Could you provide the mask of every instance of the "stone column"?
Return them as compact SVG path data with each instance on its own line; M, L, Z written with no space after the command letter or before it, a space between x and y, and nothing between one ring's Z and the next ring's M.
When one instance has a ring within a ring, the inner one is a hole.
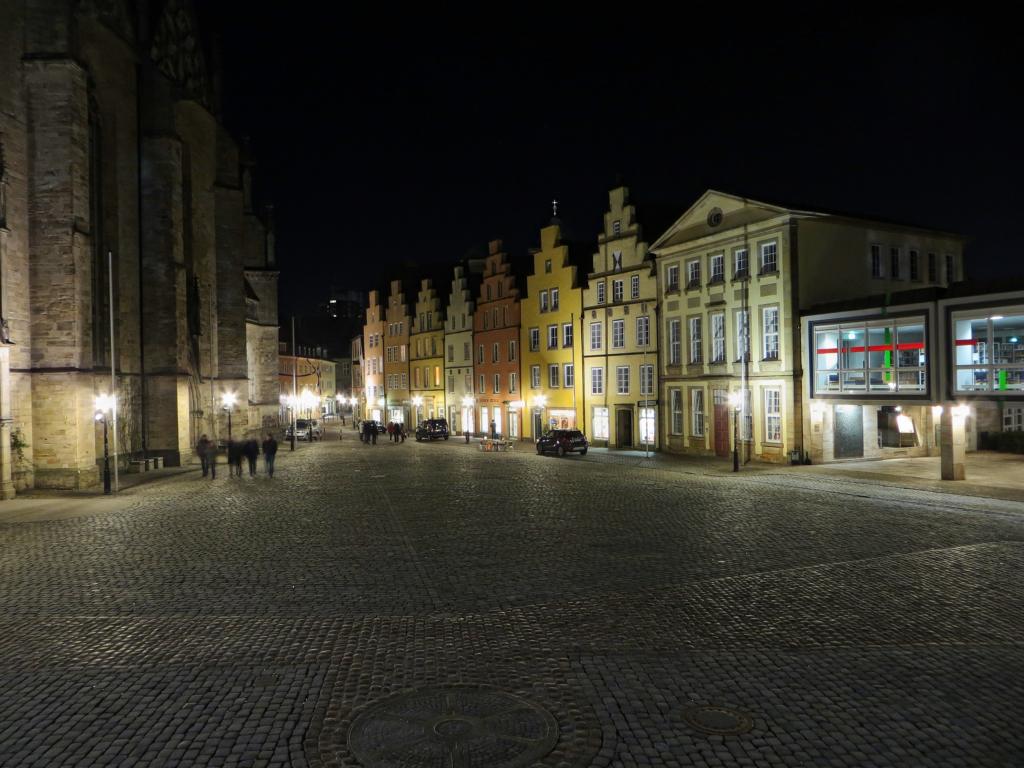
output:
M943 409L940 419L941 451L941 479L946 480L966 480L964 467L966 438L965 431L965 422L966 414L960 411L960 407L948 403Z

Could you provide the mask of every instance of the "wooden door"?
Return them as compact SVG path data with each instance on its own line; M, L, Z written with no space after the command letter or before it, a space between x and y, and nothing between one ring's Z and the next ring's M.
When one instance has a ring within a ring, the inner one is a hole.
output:
M729 408L727 404L722 404L716 403L714 406L714 448L716 456L725 457L730 456L729 421Z

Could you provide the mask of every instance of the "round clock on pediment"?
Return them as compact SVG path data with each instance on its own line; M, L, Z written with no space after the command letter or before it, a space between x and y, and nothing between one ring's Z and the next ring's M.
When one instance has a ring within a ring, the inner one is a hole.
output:
M707 219L708 226L713 227L717 227L722 223L723 217L723 213L721 209L715 206L708 214Z

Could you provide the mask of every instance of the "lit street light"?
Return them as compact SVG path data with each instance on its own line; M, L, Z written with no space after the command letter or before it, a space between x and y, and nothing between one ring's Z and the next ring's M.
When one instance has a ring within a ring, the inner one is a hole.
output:
M412 402L416 410L415 415L415 425L419 424L421 420L421 407L423 404L423 398L420 396L416 396L412 398Z
M111 477L109 457L108 424L106 414L113 409L115 402L114 396L104 394L95 397L96 421L101 421L103 425L104 464L103 479L104 495L111 495Z
M233 392L224 392L222 395L222 407L227 414L228 422L228 441L232 441L232 421L231 423L232 410L237 401L237 395Z

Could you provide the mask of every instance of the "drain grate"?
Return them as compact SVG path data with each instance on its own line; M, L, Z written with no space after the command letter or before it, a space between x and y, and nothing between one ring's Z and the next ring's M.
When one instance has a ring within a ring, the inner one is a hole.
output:
M753 725L753 720L750 716L738 711L725 707L714 705L699 705L686 708L680 712L680 716L683 721L695 729L707 734L718 735L737 735L749 731Z
M514 695L493 689L452 686L420 689L395 695L369 706L352 722L348 739L349 750L367 767L401 766L405 768L456 766L463 768L524 768L550 753L557 743L559 731L556 719L541 706Z

